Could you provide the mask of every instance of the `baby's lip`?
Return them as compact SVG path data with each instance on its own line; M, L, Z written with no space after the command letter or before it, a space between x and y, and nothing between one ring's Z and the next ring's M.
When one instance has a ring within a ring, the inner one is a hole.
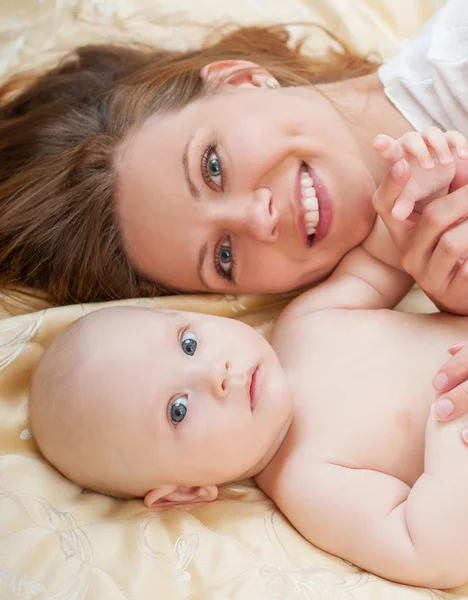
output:
M254 412L256 406L258 402L259 393L261 381L260 378L259 366L257 364L249 373L247 380L248 393L250 400L250 404L251 412Z

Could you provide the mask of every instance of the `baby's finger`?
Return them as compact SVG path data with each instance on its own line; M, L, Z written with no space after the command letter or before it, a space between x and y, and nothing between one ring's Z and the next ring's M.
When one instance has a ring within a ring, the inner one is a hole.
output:
M421 168L425 170L431 170L435 165L428 148L421 134L416 132L408 132L402 136L399 140L400 145L407 153L412 155L417 161Z
M468 140L464 135L457 131L448 131L445 133L445 137L450 147L455 149L459 158L464 159L468 158Z
M448 141L447 141L445 133L439 128L433 126L427 128L422 132L422 136L428 146L429 145L437 156L441 165L447 165L452 164L453 160Z
M404 157L404 152L400 145L396 140L389 136L385 134L379 134L374 140L373 144L374 148L387 163L392 166L399 160Z

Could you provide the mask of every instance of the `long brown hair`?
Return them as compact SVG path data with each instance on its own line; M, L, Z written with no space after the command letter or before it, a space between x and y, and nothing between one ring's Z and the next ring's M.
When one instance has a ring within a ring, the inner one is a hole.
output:
M287 30L278 26L240 28L197 51L183 52L158 51L153 48L110 45L85 46L77 49L54 68L41 75L22 75L11 80L0 89L0 288L26 286L45 292L55 304L60 304L161 295L174 292L143 276L134 269L124 250L113 202L117 178L115 159L118 148L150 116L175 110L200 97L205 91L199 73L201 68L212 61L235 58L259 63L284 85L312 84L341 80L370 73L376 69L376 62L356 54L328 33L337 48L329 50L327 55L314 58L301 52L301 42L290 48Z

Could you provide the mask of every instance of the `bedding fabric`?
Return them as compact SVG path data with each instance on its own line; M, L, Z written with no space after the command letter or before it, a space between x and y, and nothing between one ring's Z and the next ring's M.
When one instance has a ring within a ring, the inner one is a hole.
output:
M433 18L429 20L412 43L403 48L391 62L383 65L379 70L379 75L387 96L417 131L421 131L432 125L437 126L444 130L456 130L468 136L468 5L465 0L449 0L445 5Z
M345 600L375 598L453 598L468 594L468 585L450 593L401 586L379 579L313 547L300 536L251 480L223 487L217 502L156 511L146 510L140 501L119 501L84 491L62 477L41 458L28 429L27 412L29 376L50 341L68 324L85 313L100 308L100 304L49 308L45 298L16 290L1 297L0 340L0 598L75 600L183 598L198 599L322 599ZM136 38L183 49L197 44L208 28L226 18L241 23L318 20L362 51L379 50L386 58L396 52L405 38L412 36L444 0L194 0L76 0L0 0L0 77L53 60L66 48L91 40ZM272 297L179 296L152 300L127 301L123 304L179 308L241 318L267 335L272 321L289 299L288 295ZM399 307L404 310L432 311L435 307L415 288ZM311 45L318 51L324 39L313 38Z

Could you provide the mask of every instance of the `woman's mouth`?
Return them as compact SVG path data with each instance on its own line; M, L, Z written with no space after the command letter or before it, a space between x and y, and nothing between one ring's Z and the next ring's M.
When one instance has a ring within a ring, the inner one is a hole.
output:
M306 246L309 248L327 235L331 222L331 203L326 189L314 171L302 161L299 171L296 198L296 203L298 210L298 223L301 236Z
M258 365L253 371L250 380L249 390L250 404L251 412L254 412L255 408L257 404L260 387L261 384L259 367Z

